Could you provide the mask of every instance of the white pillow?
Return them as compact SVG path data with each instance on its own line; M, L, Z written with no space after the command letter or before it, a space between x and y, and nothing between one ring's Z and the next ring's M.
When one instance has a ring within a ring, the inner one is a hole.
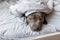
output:
M38 0L38 3L36 0L31 2L31 0L30 1L26 0L20 0L23 1L14 5L11 5L10 8L9 8L13 15L21 17L21 15L25 13L26 15L29 14L27 15L31 14L31 11L29 10L32 10L32 12L39 10L37 11L41 12L46 12L47 14L51 12L53 9L53 0L45 0L47 1L42 0L40 1ZM27 13L24 12L28 11L27 12Z

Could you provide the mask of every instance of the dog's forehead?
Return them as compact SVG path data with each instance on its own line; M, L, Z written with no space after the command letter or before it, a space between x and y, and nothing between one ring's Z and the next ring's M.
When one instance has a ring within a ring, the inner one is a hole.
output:
M30 15L26 17L30 18L37 17L41 17L43 15L40 13L32 13L34 14L30 14Z
M41 13L40 12L36 12L32 14L30 15L32 16L41 16Z

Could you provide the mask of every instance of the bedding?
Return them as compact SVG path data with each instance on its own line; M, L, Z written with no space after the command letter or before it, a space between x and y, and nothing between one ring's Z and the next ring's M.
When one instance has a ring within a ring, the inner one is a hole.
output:
M9 8L13 15L21 17L22 14L23 16L24 12L25 14L25 16L26 16L34 12L46 12L44 13L49 14L53 9L53 0L45 0L47 1L43 0L32 0L34 1L30 0L21 0L23 1L14 5L11 5ZM27 11L27 13L25 13L25 12ZM31 1L32 1L32 2L31 3Z
M48 24L47 25L43 25L43 27L41 31L39 32L32 32L29 27L30 26L27 26L25 22L24 17L21 18L16 16L11 13L9 9L10 6L11 5L6 2L7 1L0 3L0 39L3 40L18 40L13 38L24 38L31 37L35 36L42 35L55 32L60 32L60 9L59 11L60 6L60 2L57 0L55 0L54 3L54 12L53 13L49 15L50 16L46 18L48 18Z

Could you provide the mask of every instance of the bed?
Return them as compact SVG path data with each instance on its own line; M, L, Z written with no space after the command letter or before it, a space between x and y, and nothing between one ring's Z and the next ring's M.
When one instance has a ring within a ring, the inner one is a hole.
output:
M0 3L0 40L33 40L33 39L36 39L37 40L41 39L41 40L45 40L45 38L49 37L50 39L52 39L53 40L52 37L54 37L55 40L55 37L54 36L57 35L56 37L58 38L58 37L60 37L59 35L60 35L60 9L59 9L60 8L60 1L59 0L54 0L55 3L54 3L55 5L54 5L54 12L50 14L49 17L47 17L48 18L48 24L43 26L42 30L40 32L32 32L28 26L26 27L26 23L24 22L24 18L21 18L21 19L19 17L14 16L13 14L11 14L11 12L9 11L9 6L11 5L7 3L5 0L4 2ZM50 36L53 36L50 38ZM29 30L28 30L29 29ZM47 39L46 40L47 40Z

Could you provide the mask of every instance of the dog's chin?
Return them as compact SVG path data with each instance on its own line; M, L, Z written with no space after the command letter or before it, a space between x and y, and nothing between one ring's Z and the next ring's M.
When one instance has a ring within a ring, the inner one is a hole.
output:
M38 28L39 29L30 29L34 32L38 32L42 30Z
M42 26L38 27L35 28L31 27L29 28L33 31L34 31L38 32L42 30Z

